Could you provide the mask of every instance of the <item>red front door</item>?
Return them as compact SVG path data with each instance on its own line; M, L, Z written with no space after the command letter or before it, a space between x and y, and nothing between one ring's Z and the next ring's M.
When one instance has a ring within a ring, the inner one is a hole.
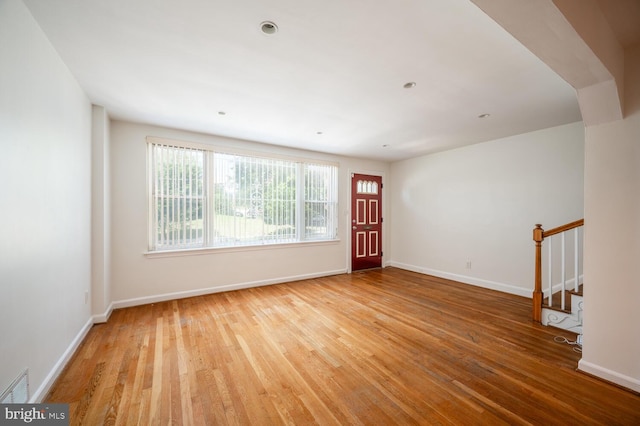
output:
M381 200L382 178L379 176L352 174L352 212L351 223L352 271L380 267L382 263L381 237L382 225L382 205Z

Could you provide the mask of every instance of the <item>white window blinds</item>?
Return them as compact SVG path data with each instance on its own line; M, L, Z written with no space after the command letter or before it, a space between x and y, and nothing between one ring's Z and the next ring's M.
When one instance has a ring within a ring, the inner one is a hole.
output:
M337 233L337 170L334 166L313 164L304 164L304 214L305 230L304 239L310 240L334 238Z
M154 141L149 144L149 250L154 251L196 248L271 244L334 239L337 235L337 169L335 165L217 152L213 150L161 143Z
M288 161L215 153L213 157L214 181L213 187L214 193L213 246L247 245L296 241L296 164Z
M170 248L185 248L202 247L204 243L204 216L205 202L204 179L204 166L205 152L201 150L153 144L150 150L150 165L152 178L151 187L151 222L153 246L158 250Z

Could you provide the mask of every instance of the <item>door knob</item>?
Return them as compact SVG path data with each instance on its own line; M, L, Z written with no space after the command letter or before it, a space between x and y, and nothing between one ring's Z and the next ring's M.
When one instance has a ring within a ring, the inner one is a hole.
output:
M353 230L357 230L357 226L353 226L352 228Z

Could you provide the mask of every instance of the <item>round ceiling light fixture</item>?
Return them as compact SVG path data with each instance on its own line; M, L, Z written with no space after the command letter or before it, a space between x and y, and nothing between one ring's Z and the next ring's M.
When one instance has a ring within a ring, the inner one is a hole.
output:
M479 115L478 114L478 118L482 119L490 117L490 114L488 113L484 113Z
M410 89L415 87L416 85L416 83L414 82L408 82L403 85L403 87L406 89Z
M275 34L278 30L278 27L274 22L270 21L265 21L260 24L261 31L266 34L269 35Z

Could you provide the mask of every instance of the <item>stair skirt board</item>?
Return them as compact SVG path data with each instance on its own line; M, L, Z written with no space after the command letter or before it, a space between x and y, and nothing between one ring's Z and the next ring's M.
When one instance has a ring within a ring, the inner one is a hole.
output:
M572 312L565 312L545 307L542 308L542 316L541 321L544 326L552 326L574 332L582 335L583 300L582 296L572 295Z

